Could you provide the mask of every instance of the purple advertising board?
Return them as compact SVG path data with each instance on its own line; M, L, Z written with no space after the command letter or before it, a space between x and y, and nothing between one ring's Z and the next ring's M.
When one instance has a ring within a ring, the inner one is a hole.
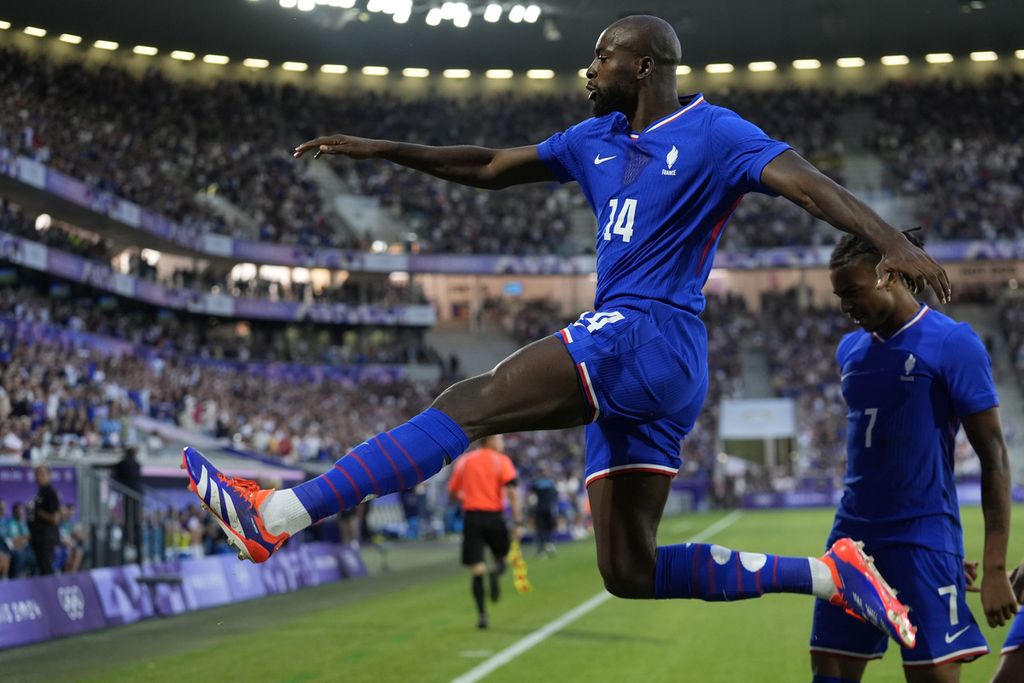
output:
M322 584L334 582L342 579L340 555L335 551L339 547L334 544L318 543L308 543L300 547L299 552L314 578L315 584Z
M15 503L25 503L29 506L35 496L38 488L34 478L34 469L28 465L6 465L0 467L0 499L7 501L9 509ZM53 477L53 485L57 491L62 503L77 504L77 476L74 466L51 466Z
M358 550L346 545L339 545L336 550L339 556L342 575L346 578L353 578L365 576L367 571L362 557Z
M154 604L154 611L163 616L183 613L189 609L185 595L183 583L169 582L155 583L149 591ZM160 576L180 576L182 561L175 559L146 565L142 569L142 575L147 577Z
M190 610L205 608L225 604L232 600L231 592L223 570L223 564L217 556L200 558L182 562L181 569L185 598Z
M217 559L221 562L222 570L231 594L232 601L241 601L261 597L267 594L261 575L261 571L257 565L247 561L240 561L233 555L220 555Z
M111 625L132 623L141 619L153 616L154 612L150 595L147 589L136 581L142 572L137 565L124 565L126 566L94 569L90 572L106 618Z
M50 632L53 637L62 637L106 627L107 623L95 586L87 572L67 575L42 577L35 580L35 587L44 611L44 616L49 625Z
M0 582L0 649L41 641L50 638L50 630L46 620L43 605L36 588L36 583L32 578Z

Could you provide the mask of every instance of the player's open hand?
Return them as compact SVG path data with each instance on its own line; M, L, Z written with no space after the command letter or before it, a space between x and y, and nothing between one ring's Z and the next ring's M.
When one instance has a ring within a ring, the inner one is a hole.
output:
M933 289L941 303L947 303L951 297L951 284L945 269L923 250L901 235L885 247L882 258L877 266L878 288L883 288L902 275L910 282L916 294L929 286Z
M379 141L370 139L339 134L335 135L319 137L303 143L294 149L293 157L300 158L309 151L315 150L314 159L319 158L322 154L335 155L343 155L356 160L372 158L379 151Z
M983 609L990 627L1002 626L1011 621L1018 610L1018 601L1010 582L1009 578L1004 571L989 571L984 574L981 585L981 598Z

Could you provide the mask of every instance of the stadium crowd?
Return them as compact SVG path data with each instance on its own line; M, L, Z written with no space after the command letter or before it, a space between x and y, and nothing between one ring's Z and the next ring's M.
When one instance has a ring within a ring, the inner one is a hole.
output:
M324 247L366 248L365 241L331 223L317 184L287 152L299 141L344 126L353 134L435 144L464 143L506 147L534 142L587 116L583 92L564 96L526 95L511 104L505 96L454 98L434 94L413 99L377 91L336 97L298 88L226 81L203 84L174 82L155 69L138 78L110 65L91 70L75 62L53 63L8 48L0 52L0 145L87 182L94 190L114 193L171 218L194 232L211 231L247 239ZM542 183L493 194L457 186L382 162L356 163L341 161L334 167L353 191L374 197L416 237L417 249L433 252L527 254L576 253L580 246L568 239L574 210L583 207L583 198L573 190ZM842 148L836 141L838 115L850 97L829 92L791 89L769 93L725 92L714 101L733 107L834 174L840 171ZM754 200L737 215L729 244L738 247L820 242L828 234L795 209L776 209L783 204ZM219 212L208 199L211 194L228 201L241 211ZM78 103L73 110L63 105L70 96Z

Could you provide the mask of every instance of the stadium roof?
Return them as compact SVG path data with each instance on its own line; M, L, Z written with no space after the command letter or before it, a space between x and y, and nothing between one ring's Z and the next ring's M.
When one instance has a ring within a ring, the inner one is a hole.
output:
M53 35L65 32L84 36L83 50L97 39L156 46L162 51L177 49L231 56L232 60L253 57L275 61L296 60L313 64L334 63L440 69L449 67L576 70L588 64L592 47L602 27L626 13L649 12L670 20L682 36L685 63L864 56L868 58L895 53L994 51L1007 54L1023 48L1024 2L1013 0L783 0L768 3L745 0L648 0L644 7L625 12L615 0L554 0L539 5L542 13L535 23L508 21L514 3L505 2L500 20L491 24L481 16L487 1L467 4L472 17L467 27L458 28L450 18L467 8L449 2L450 16L435 26L426 24L427 10L441 7L441 1L403 0L204 0L196 3L177 0L48 0L44 2L10 3L0 11L0 19L12 22L14 30L29 25L44 27ZM387 13L366 11L368 6L394 13L397 6L410 13L406 23L397 23ZM351 10L336 6L355 3Z

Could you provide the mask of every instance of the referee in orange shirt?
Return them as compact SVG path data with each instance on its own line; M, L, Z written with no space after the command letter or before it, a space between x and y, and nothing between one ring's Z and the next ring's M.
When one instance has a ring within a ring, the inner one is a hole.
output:
M510 535L503 518L505 492L507 491L515 527L514 533L518 538L518 526L522 523L521 506L516 486L518 482L515 468L510 458L502 452L504 444L501 434L480 439L477 448L461 456L455 463L448 487L450 499L461 502L464 514L462 549L462 563L469 567L472 577L472 591L478 610L478 628L486 629L488 625L483 582L487 567L484 557L485 546L490 548L494 561L494 567L489 575L490 599L496 603L500 595L499 578L505 570L507 557L510 547Z

